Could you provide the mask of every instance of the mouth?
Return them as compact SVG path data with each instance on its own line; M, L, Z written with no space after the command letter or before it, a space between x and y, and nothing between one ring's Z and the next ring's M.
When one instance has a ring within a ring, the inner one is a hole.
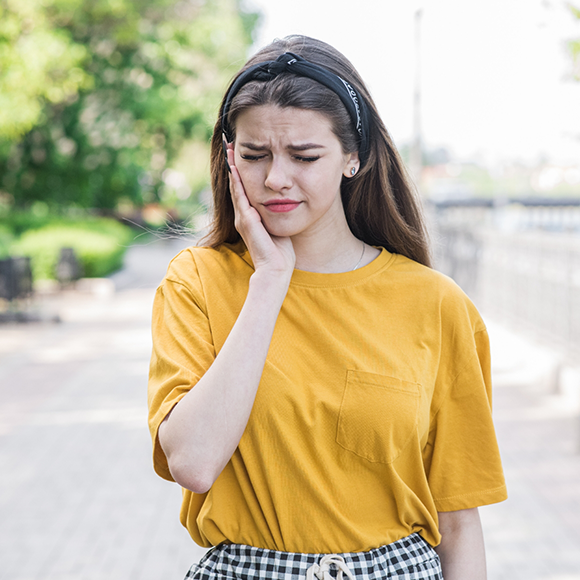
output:
M273 199L275 200L270 200L262 204L267 209L272 212L279 213L289 212L297 208L302 202L289 199Z

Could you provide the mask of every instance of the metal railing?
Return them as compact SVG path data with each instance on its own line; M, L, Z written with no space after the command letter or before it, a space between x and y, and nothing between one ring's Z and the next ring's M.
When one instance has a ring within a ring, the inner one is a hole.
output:
M478 306L488 312L496 314L557 347L567 359L577 363L580 359L580 199L548 200L521 199L507 200L499 204L486 200L449 201L430 205L429 212L435 239L434 249L435 267L453 278L470 296Z

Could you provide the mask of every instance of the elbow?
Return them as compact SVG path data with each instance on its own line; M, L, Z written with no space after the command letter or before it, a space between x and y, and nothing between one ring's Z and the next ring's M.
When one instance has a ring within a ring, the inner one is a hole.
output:
M182 487L191 491L197 494L204 494L210 489L219 474L222 470L216 471L216 467L209 462L205 457L200 457L188 447L181 444L181 440L168 431L168 420L170 416L169 414L160 425L158 436L159 438L159 443L166 457L169 471L174 481Z
M208 492L217 478L218 473L216 476L211 468L202 469L198 466L194 466L188 461L183 461L176 457L168 459L169 470L173 478L180 486L197 494L203 494Z
M210 478L196 477L189 479L186 483L185 487L194 493L199 494L204 494L208 492L211 488L215 480Z

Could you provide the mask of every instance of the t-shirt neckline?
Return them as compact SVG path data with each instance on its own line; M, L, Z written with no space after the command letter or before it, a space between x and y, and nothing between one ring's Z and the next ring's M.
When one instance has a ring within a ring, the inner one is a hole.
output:
M338 273L320 273L294 269L291 281L290 286L331 287L347 286L358 283L368 278L384 268L389 267L395 258L395 254L391 253L384 248L380 247L381 252L375 259L368 264L353 271ZM241 258L253 268L253 265L250 254L243 244L239 243L243 249Z
M357 283L373 275L385 267L389 265L394 258L394 254L390 253L384 248L380 248L381 252L375 259L368 264L355 270L346 272L336 273L319 273L295 269L293 273L290 285L328 287L346 286Z

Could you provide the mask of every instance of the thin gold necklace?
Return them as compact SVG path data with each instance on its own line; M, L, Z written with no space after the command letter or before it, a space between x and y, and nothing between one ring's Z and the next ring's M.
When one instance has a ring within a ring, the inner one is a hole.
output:
M361 263L363 259L366 245L363 240L363 247L361 255L359 260L355 266L351 271L353 271L357 269Z

